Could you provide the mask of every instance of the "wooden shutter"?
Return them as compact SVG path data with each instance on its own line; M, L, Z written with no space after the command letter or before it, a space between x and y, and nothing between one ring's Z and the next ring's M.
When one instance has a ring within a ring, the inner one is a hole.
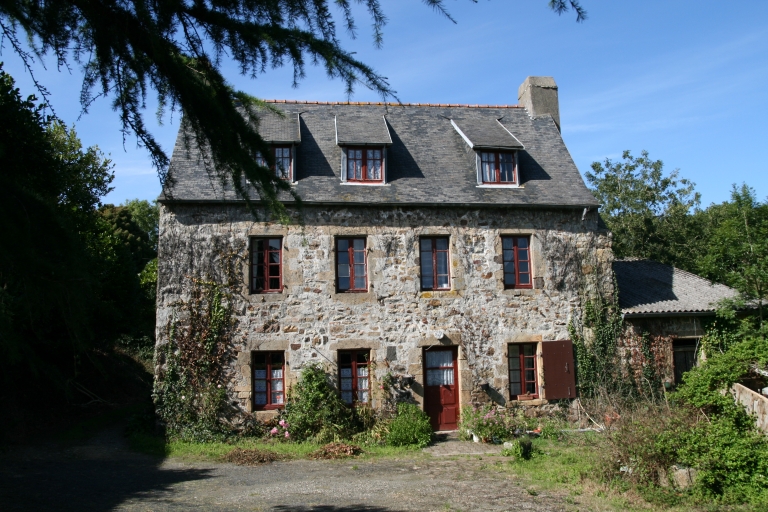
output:
M575 373L572 341L568 340L542 342L542 357L544 384L544 398L549 400L554 399L576 398Z

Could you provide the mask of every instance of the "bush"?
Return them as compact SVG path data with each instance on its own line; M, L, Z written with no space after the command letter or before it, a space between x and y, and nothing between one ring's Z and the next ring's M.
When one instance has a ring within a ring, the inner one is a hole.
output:
M467 406L462 409L459 430L460 436L464 439L469 439L473 433L484 442L503 441L511 438L516 434L522 433L529 429L528 420L520 414L517 414L513 411L487 405L482 407Z
M391 446L404 446L413 445L423 448L430 444L433 434L429 418L417 405L405 403L399 403L397 411L397 416L391 421L386 439L387 444Z
M352 410L341 400L336 391L331 385L325 372L320 364L312 364L303 369L299 382L289 390L283 417L290 425L290 436L295 441L313 440L321 443L348 438L357 430L355 418Z

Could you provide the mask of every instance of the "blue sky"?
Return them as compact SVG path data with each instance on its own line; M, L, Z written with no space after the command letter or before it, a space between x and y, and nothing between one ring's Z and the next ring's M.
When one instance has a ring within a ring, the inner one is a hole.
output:
M646 0L640 1L580 0L590 16L586 22L577 24L573 13L557 16L546 8L546 0L446 0L446 5L458 23L454 24L417 0L383 0L389 22L385 28L383 49L374 49L366 12L357 8L358 38L343 36L346 47L388 79L402 102L493 104L517 104L517 88L528 75L553 76L559 87L562 130L564 139L580 171L585 172L593 161L619 158L625 148L637 154L646 149L652 158L664 160L666 170L680 169L680 175L695 182L704 206L729 199L731 183L748 183L763 200L768 194L768 2L757 0L730 2L703 0ZM130 135L123 141L117 116L106 99L101 99L83 116L79 102L81 76L77 69L57 71L54 59L47 60L47 71L38 66L39 79L48 87L56 114L75 128L85 145L97 145L115 161L115 189L104 201L118 203L131 198L153 199L159 192L159 181L145 153ZM291 69L273 69L253 80L239 75L235 66L226 63L224 72L235 86L261 98L337 101L347 100L342 83L327 79L322 69L308 68L306 77L296 89L291 87ZM148 103L147 121L168 153L172 150L180 114L168 115L158 126L152 103ZM6 44L0 57L24 95L35 92L19 61ZM353 96L352 101L379 101L378 95L360 85Z

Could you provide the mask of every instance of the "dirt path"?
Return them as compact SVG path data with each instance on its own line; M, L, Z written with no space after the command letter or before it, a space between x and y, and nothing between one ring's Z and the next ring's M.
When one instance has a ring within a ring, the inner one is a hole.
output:
M545 494L533 496L507 475L481 467L498 459L490 454L457 457L424 455L397 459L330 461L313 461L301 460L275 463L258 467L242 467L229 464L205 463L188 463L172 459L161 460L127 451L118 427L106 431L84 443L64 448L52 445L14 450L0 456L0 507L3 511L30 510L99 510L139 511L204 510L326 511L445 511L450 510L479 511L533 510L542 511L565 510L569 508L562 497Z

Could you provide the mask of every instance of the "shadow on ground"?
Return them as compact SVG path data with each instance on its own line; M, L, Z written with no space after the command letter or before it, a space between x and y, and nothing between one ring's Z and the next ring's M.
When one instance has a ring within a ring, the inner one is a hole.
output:
M354 505L342 506L330 506L326 505L310 506L297 506L293 505L277 506L271 508L272 511L308 512L392 512L396 509L383 508L375 506L371 506L360 504L352 504Z
M209 478L211 472L206 469L166 469L159 467L163 459L132 453L123 449L120 442L120 430L103 433L86 446L66 447L51 445L28 447L4 453L0 461L0 507L4 512L50 510L102 511L111 510L122 504L151 495L161 497L173 484Z

